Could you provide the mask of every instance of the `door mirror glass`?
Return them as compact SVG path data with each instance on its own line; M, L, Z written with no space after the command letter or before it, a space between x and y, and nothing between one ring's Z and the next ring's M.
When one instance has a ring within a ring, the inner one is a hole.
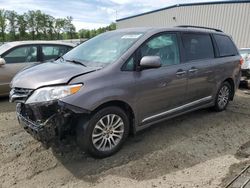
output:
M146 69L157 68L161 67L161 58L158 56L145 56L141 59L140 64L141 69Z
M0 66L7 64L6 63L6 61L2 58L0 58Z

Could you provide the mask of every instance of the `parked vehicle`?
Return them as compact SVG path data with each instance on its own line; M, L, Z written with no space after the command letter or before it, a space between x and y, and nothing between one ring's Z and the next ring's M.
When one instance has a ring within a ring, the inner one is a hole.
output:
M158 122L198 109L212 107L217 111L225 110L230 100L232 100L240 80L240 74L241 58L237 49L231 38L220 30L205 28L206 29L189 28L194 26L183 26L172 28L139 28L119 30L104 33L76 47L55 62L46 63L24 70L16 75L12 81L12 90L10 94L10 100L17 103L17 111L19 123L23 126L25 130L43 143L51 143L54 139L61 138L70 132L75 134L79 146L95 157L107 157L118 151L130 133L135 133Z
M20 41L18 42L12 42L6 43L0 46L0 96L5 96L9 94L10 89L9 85L12 79L17 72L28 66L30 66L46 61L57 58L63 55L74 47L75 45L70 43L66 43L49 41Z
M250 77L250 48L243 48L239 50L240 54L241 55L243 59L243 63L241 67L242 71L242 76L245 76Z
M243 63L241 67L242 71L242 76L241 81L246 83L249 89L250 87L250 48L243 48L239 50L240 54L241 55L243 59Z

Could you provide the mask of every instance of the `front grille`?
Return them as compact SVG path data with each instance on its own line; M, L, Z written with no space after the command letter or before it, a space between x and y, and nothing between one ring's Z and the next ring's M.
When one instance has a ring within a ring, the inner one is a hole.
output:
M27 99L31 94L33 90L29 89L21 88L13 88L10 93L10 102L16 102L25 103L25 102Z

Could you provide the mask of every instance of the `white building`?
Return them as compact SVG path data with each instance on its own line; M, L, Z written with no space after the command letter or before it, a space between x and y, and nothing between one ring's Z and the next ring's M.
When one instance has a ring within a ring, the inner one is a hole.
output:
M231 35L239 48L243 48L250 47L250 0L241 0L237 1L227 1L199 3L185 4L181 4L168 7L137 15L124 18L117 20L117 29L136 27L171 27L179 25L188 25L203 26L215 28L220 29L226 33Z

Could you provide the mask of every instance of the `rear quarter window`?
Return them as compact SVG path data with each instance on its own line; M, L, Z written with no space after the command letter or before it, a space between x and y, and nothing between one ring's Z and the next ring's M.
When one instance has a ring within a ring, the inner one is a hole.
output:
M214 38L216 42L219 52L219 56L222 57L233 56L238 55L238 52L236 47L232 41L230 37L224 35L220 35L214 34Z

